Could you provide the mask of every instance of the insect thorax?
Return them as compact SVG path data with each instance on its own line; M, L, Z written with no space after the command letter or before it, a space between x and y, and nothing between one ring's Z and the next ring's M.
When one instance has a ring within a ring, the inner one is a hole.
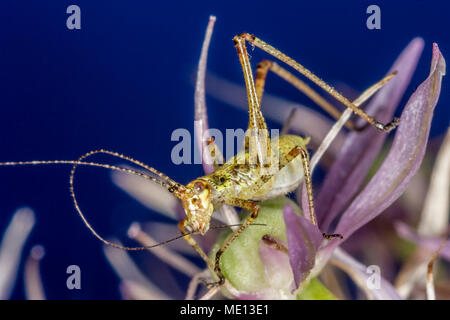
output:
M213 189L213 198L220 202L227 198L232 198L262 200L273 198L285 194L294 190L303 179L303 169L300 157L298 157L284 167L283 169L279 170L280 159L286 156L294 147L299 146L306 148L309 138L305 139L299 136L291 135L285 135L271 139L272 150L270 156L270 162L271 168L246 163L246 154L241 152L211 174L203 177L201 179L209 182Z

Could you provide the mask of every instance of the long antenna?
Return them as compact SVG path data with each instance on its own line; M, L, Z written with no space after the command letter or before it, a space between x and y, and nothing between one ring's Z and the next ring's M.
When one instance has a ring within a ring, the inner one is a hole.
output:
M0 162L0 166L14 166L37 165L62 164L82 165L100 167L124 172L140 176L157 183L167 188L170 192L174 192L178 189L183 189L182 185L176 182L163 173L149 166L142 162L119 153L102 149L97 150L85 154L77 160L60 160L26 161L4 162ZM93 162L86 162L80 160L99 153L107 154L130 162L145 169L160 178L160 179L139 172L135 170L120 167L111 165Z
M40 160L36 161L27 161L5 162L0 162L0 166L16 166L39 165L62 164L70 164L74 165L75 164L87 166L100 167L113 170L127 173L135 175L157 183L161 184L161 180L155 178L146 174L132 169L106 164L93 162L89 162L69 160ZM167 188L171 187L166 184L165 187Z
M87 166L100 167L127 173L135 175L157 183L166 188L171 192L177 195L184 191L184 186L171 179L166 175L155 169L137 160L119 153L102 149L91 151L83 155L76 160L51 160L27 161L5 162L0 162L0 166L15 166L38 165L63 164L71 164L73 165L70 176L70 191L75 208L86 226L94 235L96 237L105 244L119 249L131 251L150 249L160 245L163 245L191 234L195 232L187 233L157 244L149 246L131 247L122 246L111 242L105 239L97 233L87 220L82 212L80 207L76 199L74 188L74 179L76 168L80 165ZM155 177L132 169L120 167L112 165L94 162L87 162L83 160L96 154L107 154L130 162L145 169L158 177Z
M102 149L88 152L77 159L73 165L70 175L70 193L76 210L86 226L93 234L97 238L105 244L109 245L109 246L129 251L135 251L149 249L172 241L188 235L188 233L166 241L150 246L128 247L116 244L109 241L100 236L86 219L78 203L74 188L74 180L76 169L81 162L88 157L98 154L106 154L114 156L131 162L155 174L165 180L161 180L148 176L151 180L160 184L176 195L184 190L184 186L176 182L157 170L141 162L134 159L118 153Z
M78 162L82 160L95 154L105 154L113 156L130 162L145 169L161 178L162 179L166 182L166 186L170 186L172 187L179 186L180 184L176 182L163 173L150 166L149 166L142 162L122 154L115 152L103 149L98 149L100 150L94 150L87 153L82 156L77 160Z

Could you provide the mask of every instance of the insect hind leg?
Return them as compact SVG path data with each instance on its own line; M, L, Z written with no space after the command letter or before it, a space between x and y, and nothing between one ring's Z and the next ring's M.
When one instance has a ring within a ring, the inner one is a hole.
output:
M280 51L269 44L251 34L243 33L234 37L235 43L239 43L241 47L245 47L245 42L248 41L248 42L290 66L327 92L340 102L359 116L366 120L371 125L381 131L388 132L395 128L398 125L399 119L395 117L393 120L386 124L381 123L371 116L367 114L361 109L351 102L348 99L338 92L331 86L322 80L302 65ZM257 101L256 92L255 94L255 98Z
M313 192L311 176L309 161L309 156L307 151L305 147L297 145L288 152L284 157L280 159L279 170L283 169L284 167L298 156L300 156L302 161L303 168L304 174L304 180L306 185L308 200L308 204L310 212L310 222L317 226L317 221L316 221L314 205ZM329 240L334 238L338 238L343 239L343 236L340 234L332 234L322 233L323 237Z
M244 141L245 163L248 164L256 164L262 167L270 167L271 151L271 146L268 132L267 125L260 109L260 102L253 78L251 66L245 43L245 39L238 38L234 38L235 45L241 65L244 77L246 87L249 106L249 123Z

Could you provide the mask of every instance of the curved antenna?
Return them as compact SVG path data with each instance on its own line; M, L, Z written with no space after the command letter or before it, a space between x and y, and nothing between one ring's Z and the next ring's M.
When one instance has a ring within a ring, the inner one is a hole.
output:
M133 251L149 249L159 246L184 237L193 233L193 232L187 233L157 244L149 246L131 247L121 246L106 240L98 234L88 222L81 210L76 199L74 188L74 176L77 166L81 165L88 166L99 167L127 173L135 175L157 183L166 188L171 192L178 196L184 189L184 186L171 179L166 175L151 167L139 161L127 156L111 151L101 149L88 152L76 160L51 160L27 161L5 162L0 162L0 166L15 166L38 165L61 164L73 164L70 177L70 190L73 200L75 208L85 224L94 235L105 244L119 249ZM98 153L108 154L128 161L149 171L161 179L149 175L135 170L102 163L92 162L86 162L81 160Z
M130 251L140 251L154 248L163 245L167 244L171 242L192 234L195 233L194 231L183 234L180 235L165 241L157 243L153 245L145 246L131 247L119 245L111 242L100 237L93 229L88 226L97 238L105 244L109 246L123 250Z
M133 251L149 249L159 246L184 237L195 232L186 233L171 239L150 246L132 247L128 247L119 245L106 240L97 233L89 223L82 212L75 195L74 188L74 177L77 166L81 165L106 168L135 175L157 183L166 188L172 193L178 196L184 191L184 186L176 182L161 172L137 160L119 153L102 149L90 151L76 160L53 160L31 161L0 162L0 166L14 166L37 165L62 164L71 164L73 165L70 176L70 191L76 210L89 230L101 241L109 246L124 250ZM100 153L106 154L126 160L156 175L157 177L152 176L135 170L101 163L81 161L84 159L95 154L99 154Z
M105 244L115 248L130 251L136 251L150 249L170 242L191 234L194 232L187 233L160 243L154 244L156 245L147 246L129 247L116 244L105 239L99 235L87 220L82 211L79 205L75 194L74 185L74 180L76 169L82 162L85 158L101 153L111 155L131 162L152 172L165 180L161 180L145 175L150 179L158 183L165 187L170 191L176 194L183 190L184 186L176 182L160 172L153 168L148 166L141 162L121 154L103 149L91 151L83 155L75 161L71 171L69 183L70 183L70 191L74 206L86 226L92 233L98 239Z
M173 180L163 173L157 170L150 166L149 166L142 162L132 158L119 153L103 149L98 149L100 150L94 150L87 153L78 159L78 161L82 160L95 154L105 154L113 156L130 162L145 169L161 178L166 184L166 186L174 187L177 188L181 186L181 185Z
M163 173L142 162L119 153L103 149L91 151L85 154L76 161L72 160L28 161L6 162L0 162L0 166L13 166L36 165L59 164L85 165L89 166L100 167L124 172L140 176L159 184L166 188L177 196L181 195L178 191L182 191L184 186L173 180ZM160 179L148 175L134 170L106 164L91 162L85 162L80 160L99 153L107 154L130 162L140 167L145 169L160 178Z

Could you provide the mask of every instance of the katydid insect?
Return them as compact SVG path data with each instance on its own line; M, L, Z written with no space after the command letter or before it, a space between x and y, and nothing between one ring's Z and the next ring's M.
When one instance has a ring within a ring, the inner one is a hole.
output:
M37 165L46 164L73 164L70 176L70 190L76 210L85 224L97 238L107 245L126 250L139 250L148 249L183 237L200 255L217 276L218 281L207 284L211 286L222 285L225 281L220 268L220 257L228 247L258 216L259 208L258 202L292 192L304 180L307 187L308 201L311 222L316 225L311 177L309 166L309 155L307 149L308 139L293 135L282 135L271 140L268 137L267 125L260 109L267 74L269 70L276 74L300 90L335 117L339 117L339 112L302 81L274 62L265 60L258 64L254 81L246 46L246 42L263 50L293 68L320 87L380 131L389 132L399 123L397 117L387 124L378 122L358 107L395 75L389 75L369 88L355 101L351 102L303 66L270 45L250 34L244 33L233 37L243 72L249 105L249 122L243 151L220 166L215 164L216 170L212 173L196 179L186 185L182 185L155 169L127 156L107 150L97 150L87 153L76 160L31 161L17 162L2 162L0 166ZM152 246L134 247L121 246L108 241L98 234L86 219L77 201L74 190L74 180L76 169L79 165L101 167L136 175L157 183L166 188L181 200L187 217L177 224L182 234L175 238ZM214 262L210 260L191 235L196 234L204 235L210 228L211 215L224 204L249 210L250 214L246 219L217 252ZM111 155L128 161L148 171L148 173L102 163L88 162L86 158L100 153ZM349 120L347 127L356 130L360 130ZM324 238L341 237L337 234L324 234ZM213 151L214 141L210 140ZM250 135L252 131L257 134Z

